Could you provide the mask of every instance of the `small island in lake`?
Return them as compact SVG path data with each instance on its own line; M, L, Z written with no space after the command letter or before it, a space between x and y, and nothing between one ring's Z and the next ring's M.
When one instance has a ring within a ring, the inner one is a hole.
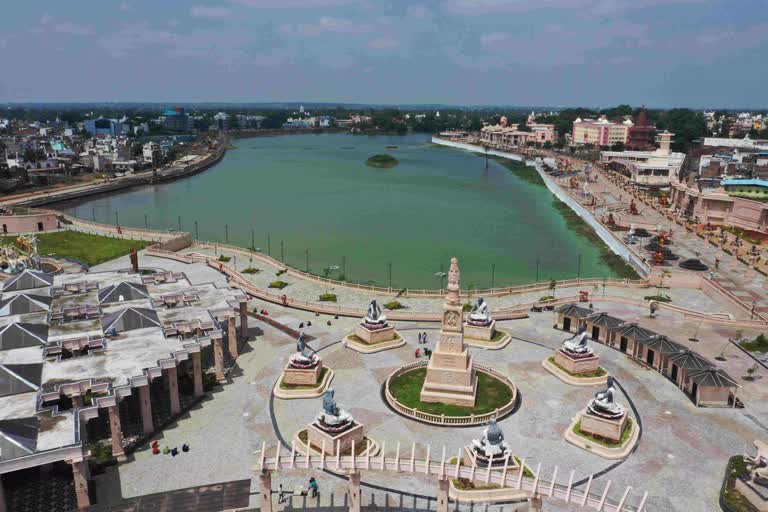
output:
M366 163L368 166L380 168L391 168L396 166L400 163L397 159L390 155L386 154L376 154L367 159Z

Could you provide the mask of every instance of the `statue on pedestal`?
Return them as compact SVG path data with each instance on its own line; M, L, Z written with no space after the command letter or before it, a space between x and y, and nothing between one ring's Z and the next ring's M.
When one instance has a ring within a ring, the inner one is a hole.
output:
M352 416L347 412L339 408L336 403L333 389L328 389L325 393L323 399L323 411L317 416L316 421L317 426L322 430L328 433L337 434L346 430L354 426L354 421Z
M753 483L761 486L762 487L768 487L768 446L761 441L757 440L754 443L757 449L757 453L754 457L746 455L745 454L744 459L750 466L750 476Z
M304 333L301 333L298 339L295 353L289 358L289 366L293 368L302 369L309 369L314 368L320 363L320 358L315 353L309 354L307 352L306 337Z
M482 327L486 327L491 324L492 320L487 304L483 298L478 298L469 315L467 321L468 324Z
M382 329L383 328L388 327L387 317L383 314L376 300L372 300L369 305L366 316L363 319L363 325L370 330Z
M594 397L589 403L587 408L589 413L605 418L614 419L622 417L625 413L625 409L623 405L615 401L615 394L614 381L613 377L609 376L607 382L607 388L603 391L596 393Z
M497 424L495 418L492 418L488 426L483 432L482 438L472 440L471 447L472 451L477 454L477 460L486 463L492 456L494 461L503 462L506 457L511 455L510 447L508 443L504 441L504 437L503 433Z
M589 337L585 326L581 325L578 329L575 335L570 338L563 341L561 350L569 356L577 358L581 357L585 357L593 355L593 350L589 347L587 342Z

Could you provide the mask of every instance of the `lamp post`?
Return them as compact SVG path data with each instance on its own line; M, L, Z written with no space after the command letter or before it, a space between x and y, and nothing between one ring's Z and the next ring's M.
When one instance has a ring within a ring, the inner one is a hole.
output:
M95 223L96 220L95 213L95 208L96 207L92 208L92 219Z
M305 253L306 255L306 272L309 273L309 249L306 249Z
M389 288L391 291L392 287L392 263L390 260L388 263L388 274Z
M582 254L578 254L577 279L580 279L581 267Z
M198 223L199 222L195 220L194 222L195 234L195 239L198 240L199 240Z
M347 280L346 271L346 256L342 256L341 274L344 276L344 280L346 281Z
M495 289L494 288L495 280L495 263L493 263L491 267L491 290Z
M178 231L180 231L182 230L181 225L181 217L179 214L177 221L178 219Z
M281 262L285 263L284 254L284 242L282 239L280 244L281 246Z
M228 231L228 226L229 225L225 224L225 243L228 244L229 244Z
M539 279L540 260L540 259L538 256L536 259L536 283L538 283Z
M271 256L271 235L268 234L267 237L267 241L268 255Z
M115 212L115 223L116 227L119 227L119 215L117 209Z
M255 235L253 227L251 230L251 250L254 250L255 248Z
M148 214L145 213L144 215L145 225L145 229L148 229Z

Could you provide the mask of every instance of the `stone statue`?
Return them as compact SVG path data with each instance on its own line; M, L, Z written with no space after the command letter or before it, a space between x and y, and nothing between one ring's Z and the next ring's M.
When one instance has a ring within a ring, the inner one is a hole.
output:
M594 397L587 406L589 412L598 416L610 418L617 418L623 416L625 412L624 406L615 401L615 390L613 377L609 376L607 380L607 388L603 391L596 393Z
M477 455L478 460L484 462L493 457L494 461L503 462L506 457L510 454L510 448L509 444L505 442L503 433L497 424L495 418L492 418L488 426L483 432L482 438L473 440L471 446L472 449Z
M325 393L323 399L323 412L316 417L318 427L327 432L332 433L338 433L348 429L354 425L353 418L349 413L339 408L336 403L333 389L328 389Z
M387 318L382 312L376 300L372 300L369 305L366 316L363 319L363 325L372 330L384 328L388 326Z
M750 466L750 476L753 482L754 483L763 487L768 487L768 445L759 440L755 440L754 444L757 449L757 454L753 457L748 455L744 455L744 459Z
M581 325L578 329L575 335L570 338L563 341L562 346L563 351L570 355L581 356L593 355L593 350L588 346L587 341L589 336L584 325Z
M492 321L488 306L483 298L478 298L476 303L473 307L468 317L468 323L479 326L488 326Z
M289 366L298 369L310 369L316 367L320 360L319 356L316 354L307 354L306 335L302 332L297 339L296 351L289 359Z

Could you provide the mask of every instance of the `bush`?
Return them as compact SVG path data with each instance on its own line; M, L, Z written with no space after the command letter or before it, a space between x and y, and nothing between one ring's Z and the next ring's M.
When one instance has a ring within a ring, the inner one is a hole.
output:
M223 262L228 262L232 259L231 258L230 256L226 256L222 254L218 257L218 261Z
M319 296L319 300L322 301L336 302L337 298L336 294L328 293L324 293Z
M396 310L403 309L404 307L401 303L395 300L388 302L384 304L384 308L390 310Z
M547 302L555 299L555 297L551 295L546 295L541 297L537 300L540 302Z
M260 272L260 270L256 268L252 267L248 267L248 268L242 270L241 272L247 274L255 274Z
M283 269L276 272L276 276L278 277L286 273L287 271L287 269Z
M289 285L287 283L279 280L275 280L277 281L274 281L269 284L269 288L270 288L282 289Z
M663 302L667 303L672 301L672 299L667 295L651 295L649 296L645 296L643 300L650 301Z
M768 338L763 334L759 334L754 340L750 341L744 341L740 343L741 347L749 351L765 353L768 352Z
M470 302L468 302L464 304L462 309L463 309L464 312L468 312L472 310L473 306Z

